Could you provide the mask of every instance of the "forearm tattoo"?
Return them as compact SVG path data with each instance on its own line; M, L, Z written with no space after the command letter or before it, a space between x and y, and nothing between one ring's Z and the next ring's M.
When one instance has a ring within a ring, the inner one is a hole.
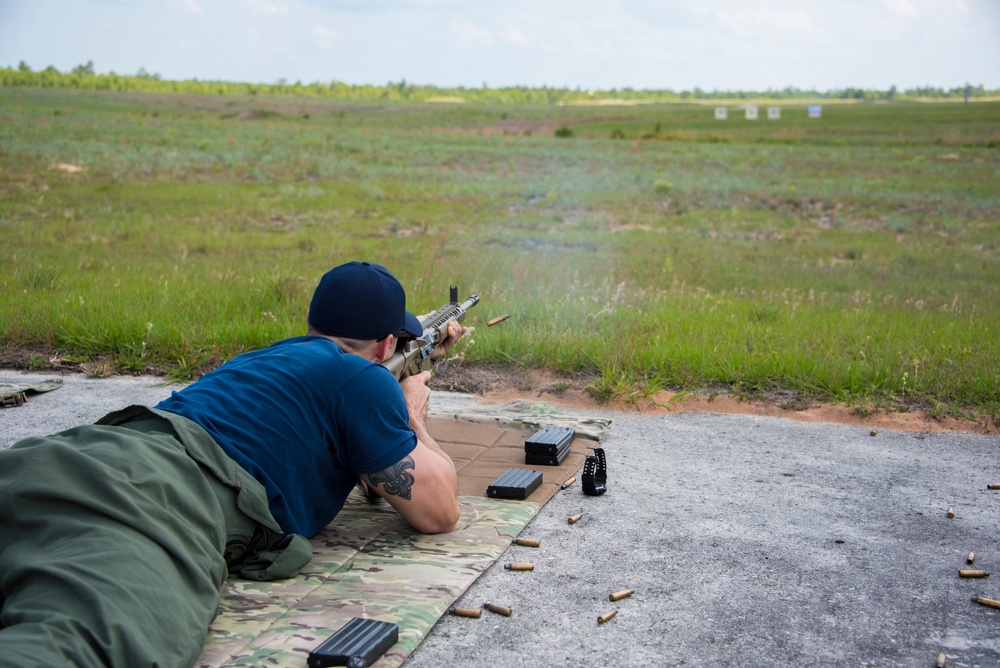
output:
M383 489L387 494L400 497L405 500L411 500L412 487L414 483L414 476L406 469L415 469L415 463L411 457L407 456L395 464L381 471L371 474L369 478L373 486L382 485Z

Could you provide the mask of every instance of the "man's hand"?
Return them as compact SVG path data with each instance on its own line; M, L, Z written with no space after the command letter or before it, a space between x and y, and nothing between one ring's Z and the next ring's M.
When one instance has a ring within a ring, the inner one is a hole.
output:
M409 412L411 427L417 428L413 425L415 419L422 428L427 416L431 391L427 384L432 376L428 370L405 378L400 382Z
M461 325L457 320L453 320L448 323L448 334L444 341L436 346L430 357L432 360L440 358L446 355L449 348L453 345L463 336L467 333L468 328Z

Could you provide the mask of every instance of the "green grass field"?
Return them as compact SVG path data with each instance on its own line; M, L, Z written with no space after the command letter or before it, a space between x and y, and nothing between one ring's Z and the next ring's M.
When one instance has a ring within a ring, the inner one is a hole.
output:
M305 99L128 94L0 88L0 345L43 367L54 354L65 360L108 360L117 370L157 370L188 377L242 351L302 332L311 289L326 268L349 259L368 259L386 264L407 285L413 311L429 311L444 302L450 284L483 297L467 323L477 327L465 361L590 374L596 397L645 395L669 386L692 391L727 386L742 393L787 388L812 397L891 408L1000 413L1000 103L828 104L821 119L809 119L804 104L783 104L781 120L746 121L732 104L728 121L714 121L712 105L527 106L343 103ZM486 319L506 312L514 315L500 327L484 328Z

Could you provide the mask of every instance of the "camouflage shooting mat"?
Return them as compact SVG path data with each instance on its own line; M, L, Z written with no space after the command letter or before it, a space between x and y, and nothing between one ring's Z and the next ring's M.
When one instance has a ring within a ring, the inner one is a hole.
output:
M566 479L574 475L583 463L588 445L599 439L611 420L565 415L545 403L519 402L498 407L463 409L463 417L440 412L427 422L431 435L454 460L459 473L461 517L453 532L428 536L414 532L385 502L370 504L356 490L334 522L312 540L314 558L296 578L268 583L231 579L224 585L219 612L210 629L198 666L306 666L309 651L355 616L398 623L400 640L374 666L398 666L414 650L449 606L495 561ZM561 466L525 466L523 445L526 438L546 423L577 428L570 454ZM486 498L486 486L511 467L541 469L544 483L525 502Z

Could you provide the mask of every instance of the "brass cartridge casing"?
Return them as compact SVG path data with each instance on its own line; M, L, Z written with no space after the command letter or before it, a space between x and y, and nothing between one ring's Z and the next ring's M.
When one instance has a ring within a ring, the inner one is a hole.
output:
M485 603L483 607L494 613L509 617L512 615L512 611L510 608L491 603Z
M449 613L453 615L458 616L472 618L481 618L481 611L477 609L460 608L454 607L449 609Z
M984 606L993 608L1000 609L1000 601L999 601L981 596L976 596L971 599L972 601Z
M531 547L540 547L540 540L536 539L518 538L514 539L513 543L520 546Z
M491 327L502 322L511 317L511 314L505 314L491 319L487 322L487 326Z
M512 563L505 564L504 568L507 570L518 571L530 571L534 570L534 564L530 562L518 562Z
M617 614L618 610L611 610L599 616L597 620L599 624L603 624L610 620Z
M632 595L634 591L629 589L625 589L613 593L609 595L609 601L614 602L626 598Z
M583 515L581 514L577 514L568 518L568 523L572 525L578 522L582 519Z

